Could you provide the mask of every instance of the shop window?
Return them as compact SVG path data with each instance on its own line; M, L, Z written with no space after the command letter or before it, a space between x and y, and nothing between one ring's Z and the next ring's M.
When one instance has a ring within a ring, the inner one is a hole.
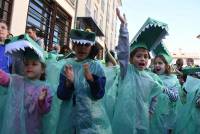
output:
M58 45L62 46L69 45L69 40L68 36L71 28L71 24L72 20L71 16L66 13L57 3L51 0L44 0L46 1L40 0L30 0L29 4L27 20L27 26L32 26L36 27L37 31L43 35L44 39L44 43L46 47L50 48L54 45Z

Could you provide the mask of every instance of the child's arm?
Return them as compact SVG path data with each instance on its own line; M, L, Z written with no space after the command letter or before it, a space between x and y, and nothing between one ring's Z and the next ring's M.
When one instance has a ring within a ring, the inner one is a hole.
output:
M97 99L101 99L104 95L105 91L105 87L106 79L105 77L100 77L91 73L89 70L89 64L84 64L83 66L84 70L84 74L87 81L90 86L91 92L91 96L92 94L93 98L97 100Z
M89 80L87 80L88 84L89 84L91 89L91 93L95 100L96 99L101 99L104 95L105 91L105 87L106 79L105 77L99 77L93 74L92 73L93 79L93 81Z
M0 68L0 85L7 87L8 87L10 80L10 78L8 74L2 70Z
M156 96L152 98L150 103L149 110L150 118L152 116L155 110L155 109L157 102L157 97Z
M52 102L52 97L48 89L47 88L43 88L40 93L38 100L38 108L40 113L43 114L48 113L50 110Z
M74 86L73 83L68 82L68 85L66 82L67 80L65 76L61 73L60 76L59 85L57 89L57 95L59 99L64 100L70 100L72 96L74 90Z
M157 102L157 100L158 96L163 92L162 88L163 90L163 85L162 81L160 81L159 77L155 76L154 78L155 82L151 92L150 98L149 102L150 102L149 108L149 112L150 116L153 114L156 108Z
M129 43L129 34L127 29L127 25L125 17L125 15L122 17L120 14L120 12L118 8L117 7L116 12L118 17L121 22L119 34L118 44L117 49L117 53L118 59L120 66L120 70L121 76L123 79L126 74L129 61L129 57L130 55L129 50L130 52Z
M65 78L64 74L61 73L60 76L59 85L57 90L57 94L58 98L60 98L62 100L70 100L74 91L74 86L73 81L74 77L73 74L73 70L71 66L66 66L65 71L64 69L66 77Z
M171 90L166 87L167 88L164 88L163 92L168 95L168 96L170 100L170 101L175 102L178 100L178 94L179 96L178 89L173 89Z

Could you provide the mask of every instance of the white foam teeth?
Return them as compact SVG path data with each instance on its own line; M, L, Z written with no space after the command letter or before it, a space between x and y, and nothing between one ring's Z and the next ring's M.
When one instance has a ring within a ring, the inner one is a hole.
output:
M20 47L17 47L16 50L20 50Z
M8 50L8 51L11 55L12 51L12 50Z
M21 47L20 50L25 51L24 47Z
M95 43L95 42L84 40L72 40L72 42L80 44L85 44L90 43L88 44L94 45Z
M16 52L18 50L14 49L11 49L11 52Z
M143 33L145 31L145 27L142 31ZM140 35L140 34L139 33L139 35Z

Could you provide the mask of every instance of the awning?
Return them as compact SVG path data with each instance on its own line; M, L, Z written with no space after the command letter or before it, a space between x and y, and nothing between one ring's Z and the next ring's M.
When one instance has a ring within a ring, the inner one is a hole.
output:
M99 28L92 17L77 17L77 21L79 22L77 27L82 29L86 29L89 28L94 32L96 33L96 36L104 36L104 35L100 27Z

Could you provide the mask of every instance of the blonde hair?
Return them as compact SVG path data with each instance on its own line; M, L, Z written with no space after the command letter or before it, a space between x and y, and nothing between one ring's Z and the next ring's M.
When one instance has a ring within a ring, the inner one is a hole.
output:
M84 31L88 32L92 32L93 31L89 28L88 28Z

